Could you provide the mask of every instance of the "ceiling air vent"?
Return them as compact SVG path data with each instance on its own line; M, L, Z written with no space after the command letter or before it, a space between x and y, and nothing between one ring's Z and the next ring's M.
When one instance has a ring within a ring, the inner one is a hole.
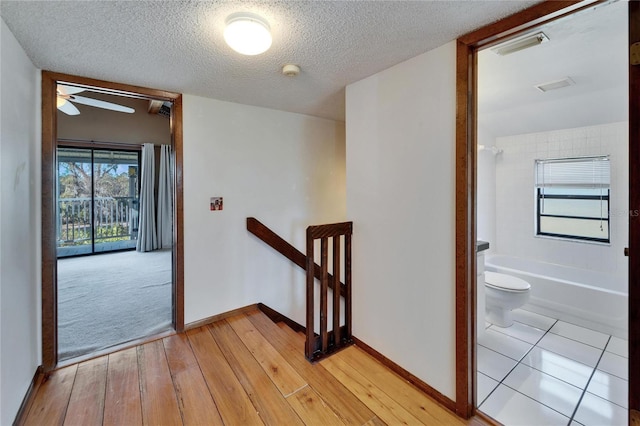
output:
M491 48L492 51L499 55L503 56L507 55L532 47L537 46L550 40L542 31L537 33L533 34L503 43Z
M570 77L566 77L562 79L536 85L534 87L538 90L542 92L546 92L574 85L575 83Z

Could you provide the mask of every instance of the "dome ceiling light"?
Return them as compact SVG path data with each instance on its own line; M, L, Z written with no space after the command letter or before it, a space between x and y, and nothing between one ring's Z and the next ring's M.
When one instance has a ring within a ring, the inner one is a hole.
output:
M226 27L224 31L224 38L226 42L233 50L244 55L257 55L262 53L269 49L272 43L272 39L268 22L258 15L251 13L242 12L229 15L226 21Z

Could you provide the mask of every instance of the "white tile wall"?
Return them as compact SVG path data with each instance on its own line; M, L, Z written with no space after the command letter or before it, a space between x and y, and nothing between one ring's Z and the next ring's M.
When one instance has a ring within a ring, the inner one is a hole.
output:
M504 151L496 157L495 187L496 241L491 243L494 252L586 269L596 270L616 275L622 281L627 282L627 259L622 254L628 242L628 122L497 138L496 146ZM611 165L611 245L602 245L535 237L534 218L535 214L534 179L534 163L536 159L599 155L610 155ZM491 182L478 182L479 185L491 185Z

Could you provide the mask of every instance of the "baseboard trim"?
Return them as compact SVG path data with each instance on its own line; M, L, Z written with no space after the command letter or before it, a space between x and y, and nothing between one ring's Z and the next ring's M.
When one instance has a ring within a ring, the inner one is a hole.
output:
M406 380L427 395L456 415L456 406L455 402L438 391L408 371L353 335L352 337L356 345L363 350L379 361L384 365Z
M38 390L44 378L43 369L42 365L37 367L29 387L25 395L14 420L13 425L18 426L25 424L26 418L29 412L34 400Z
M300 324L273 309L262 303L258 303L257 308L270 318L274 323L282 322L297 332L306 332L306 328Z
M186 331L194 329L214 323L230 317L258 310L260 304L254 304L239 308L219 314L215 315L199 320L186 324L183 331Z
M479 411L476 408L475 413L475 418L479 419L480 420L485 424L489 426L501 426L502 424L488 415L484 413Z

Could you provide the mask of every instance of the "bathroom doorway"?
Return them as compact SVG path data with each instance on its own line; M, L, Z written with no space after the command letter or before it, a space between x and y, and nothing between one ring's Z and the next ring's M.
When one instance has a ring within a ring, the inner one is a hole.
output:
M476 358L476 408L508 426L524 418L533 423L568 424L572 422L618 425L627 421L629 384L628 359L628 267L622 252L628 246L629 176L628 150L627 3L599 4L526 31L477 52L478 77L476 215L477 237L491 245L477 257ZM507 308L511 321L496 320L495 311ZM523 282L531 289L516 288L504 281ZM491 316L484 316L484 301Z

